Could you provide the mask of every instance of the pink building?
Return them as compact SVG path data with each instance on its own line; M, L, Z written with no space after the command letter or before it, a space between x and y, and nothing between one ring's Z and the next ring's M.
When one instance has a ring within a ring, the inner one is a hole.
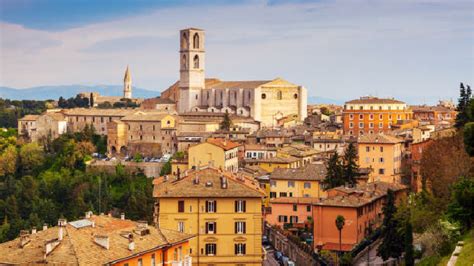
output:
M312 205L320 200L318 198L304 197L281 197L279 198L273 198L270 202L271 212L266 214L265 219L267 223L274 225L278 225L282 227L286 224L291 224L296 227L304 227L308 220L308 217L312 217Z

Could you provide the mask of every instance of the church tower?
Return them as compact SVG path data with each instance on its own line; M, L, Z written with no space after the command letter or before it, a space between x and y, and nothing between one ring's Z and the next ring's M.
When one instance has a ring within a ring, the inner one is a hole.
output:
M180 30L180 72L179 91L178 112L181 113L191 111L191 108L195 106L199 106L201 102L201 92L205 87L205 57L204 40L205 36L203 30L194 28Z
M132 98L132 83L131 76L128 65L127 66L127 67L124 78L124 85L123 94L123 98L130 99Z

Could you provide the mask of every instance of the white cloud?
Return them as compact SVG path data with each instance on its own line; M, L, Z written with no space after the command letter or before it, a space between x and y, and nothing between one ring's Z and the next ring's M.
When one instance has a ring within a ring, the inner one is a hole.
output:
M473 74L474 19L471 11L474 5L471 1L356 1L268 4L264 2L252 2L242 5L169 8L150 13L58 32L51 32L27 29L22 26L0 23L0 85L16 87L63 84L120 84L125 66L130 63L135 86L159 90L164 89L178 78L178 30L190 26L200 27L206 29L207 75L224 79L267 79L279 76L307 87L311 95L347 99L370 93L379 95L422 99L426 95L432 98L456 96L456 87L459 81L472 82Z

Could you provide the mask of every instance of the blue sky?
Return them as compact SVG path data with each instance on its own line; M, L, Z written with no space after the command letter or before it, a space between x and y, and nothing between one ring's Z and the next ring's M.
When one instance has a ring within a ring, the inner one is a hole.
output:
M161 91L178 79L178 31L188 26L206 29L206 76L230 80L270 79L280 77L307 87L310 95L345 100L368 94L383 97L395 97L409 102L434 103L439 99L456 98L458 83L462 81L472 84L474 77L474 1L440 0L355 0L287 1L283 0L263 1L142 1L109 0L101 1L71 0L0 0L0 85L18 88L47 85L81 84L85 85L108 84L120 84L126 64L130 65L135 86Z

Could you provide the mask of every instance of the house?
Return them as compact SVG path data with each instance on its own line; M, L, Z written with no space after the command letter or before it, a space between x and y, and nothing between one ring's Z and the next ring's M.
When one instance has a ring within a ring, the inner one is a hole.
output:
M0 265L42 265L46 264L59 265L119 265L123 266L132 265L184 265L191 266L193 262L190 256L190 249L189 242L194 236L190 234L183 233L173 230L159 229L144 222L136 222L125 219L123 213L120 219L105 215L94 215L88 211L84 219L68 222L64 219L59 219L57 226L49 228L45 225L42 230L22 230L19 238L0 244Z
M389 189L395 192L396 203L406 198L407 188L400 184L381 182L377 181L353 188L339 187L328 190L328 197L313 204L314 238L314 248L320 250L328 250L339 251L339 232L335 223L336 218L340 215L345 218L345 224L341 232L342 251L350 251L367 236L369 227L373 230L381 226L383 219L383 214L382 209Z
M309 197L281 197L279 198L272 198L270 201L271 211L265 215L265 221L272 225L277 225L282 227L289 226L296 227L300 227L304 228L310 226L310 224L313 220L312 217L313 213L312 208L315 203L319 202L319 198Z
M283 158L289 157L293 157L299 159L301 163L301 165L306 165L311 163L315 161L319 152L316 150L310 147L303 144L292 144L278 149L277 152L277 156Z
M392 182L401 182L400 177L401 171L402 149L402 140L389 135L379 134L370 134L368 135L361 135L358 139L358 147L359 167L364 168L370 168L374 170L369 175L369 182L377 181Z
M245 167L252 166L257 166L270 173L279 168L297 168L301 166L301 160L297 158L290 156L286 156L288 157L272 157L264 159L244 159L244 163Z
M326 166L323 164L309 164L301 167L291 169L279 168L274 170L270 176L270 198L289 197L311 197L318 198L325 197L326 193L321 186L326 174Z
M234 142L224 139L213 138L209 138L203 143L198 144L189 148L188 153L188 168L198 168L210 165L228 171L234 172L238 171L239 164L238 155L238 149L241 145L238 143Z
M192 250L193 265L222 265L230 262L234 264L257 265L262 265L262 201L264 194L257 182L240 175L210 167L205 167L202 169L185 171L180 177L163 177L154 180L153 196L156 201L155 219L160 228L169 229L176 229L182 232L197 235L189 242Z
M273 147L267 147L263 145L257 144L245 144L244 147L244 158L247 159L265 159L275 157L277 154L277 149Z

